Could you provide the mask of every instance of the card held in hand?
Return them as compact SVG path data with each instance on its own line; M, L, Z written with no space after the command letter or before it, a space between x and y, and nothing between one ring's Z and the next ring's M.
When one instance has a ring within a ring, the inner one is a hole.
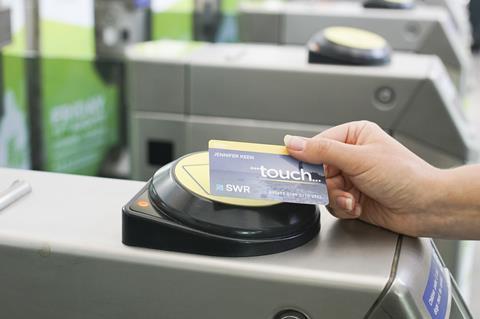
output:
M302 162L290 156L284 146L227 141L211 140L209 144L209 156L210 190L213 195L296 203L328 205L328 195L325 180L323 165L315 165Z

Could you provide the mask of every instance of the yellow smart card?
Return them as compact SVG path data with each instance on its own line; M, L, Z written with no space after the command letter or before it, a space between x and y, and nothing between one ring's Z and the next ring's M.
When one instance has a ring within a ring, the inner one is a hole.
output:
M216 140L209 140L209 149L215 148L218 149L252 152L267 153L271 154L288 155L288 152L285 146L277 145L265 144L251 143L230 141Z
M328 196L323 169L323 165L315 165L302 162L291 157L285 147L280 145L259 144L229 141L210 140L209 147L210 190L212 195L299 203L328 205Z

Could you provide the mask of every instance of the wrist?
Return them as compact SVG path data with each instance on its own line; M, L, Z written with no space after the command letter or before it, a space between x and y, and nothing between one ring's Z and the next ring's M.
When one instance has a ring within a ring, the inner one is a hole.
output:
M455 174L452 172L456 169L436 169L436 173L434 177L432 182L431 189L430 208L439 211L448 211L457 204L453 203L456 201L454 191L453 193L452 185L455 185Z
M480 189L478 169L472 171L472 167L465 166L463 167L448 169L437 169L431 180L431 188L426 190L430 195L428 201L428 212L430 223L430 237L453 238L478 238L480 218L480 208L477 203L477 200L473 200L472 194L478 192Z
M431 167L429 169L422 171L422 177L420 178L419 193L423 195L418 199L412 199L412 202L417 205L418 221L417 219L418 232L421 236L430 237L448 237L445 230L448 230L450 221L449 215L454 208L456 199L454 199L455 195L452 191L453 180L455 177L451 169L442 169Z

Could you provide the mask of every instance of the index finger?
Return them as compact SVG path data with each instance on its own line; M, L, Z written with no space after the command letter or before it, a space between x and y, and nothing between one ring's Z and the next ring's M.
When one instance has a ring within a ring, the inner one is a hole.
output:
M359 134L363 128L367 125L365 121L353 121L355 122L350 122L335 126L321 132L312 138L314 139L318 137L332 139L341 142L349 144L357 144Z

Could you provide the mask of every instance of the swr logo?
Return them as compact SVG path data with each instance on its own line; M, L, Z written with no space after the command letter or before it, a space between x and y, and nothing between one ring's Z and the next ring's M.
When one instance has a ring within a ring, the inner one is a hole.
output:
M250 187L245 185L225 184L225 188L223 184L217 184L216 186L216 190L218 191L222 191L240 193L250 193Z

